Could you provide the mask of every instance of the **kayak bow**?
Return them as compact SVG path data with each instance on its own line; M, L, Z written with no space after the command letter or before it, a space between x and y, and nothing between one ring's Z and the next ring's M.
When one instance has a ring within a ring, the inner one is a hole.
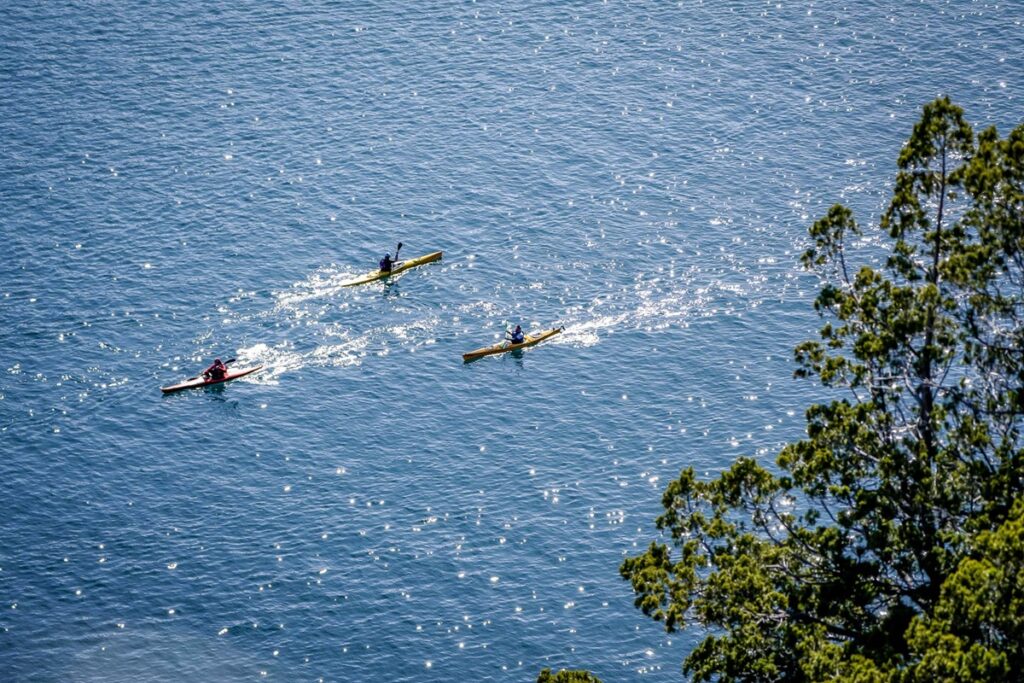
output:
M412 268L429 263L441 260L443 253L442 251L437 251L420 257L404 260L393 266L392 270L388 272L378 270L364 275L348 282L342 283L342 286L353 286L371 283L377 281L382 280Z
M200 376L190 379L178 384L160 388L166 394L186 389L199 388L220 384L257 372L265 366L260 365L250 368L242 369L228 372L223 378L216 380L208 380Z
M485 356L513 351L535 345L563 331L564 328L560 327L525 336L525 340L521 343L515 344L504 342L482 348L463 354L463 358L464 362L472 361Z

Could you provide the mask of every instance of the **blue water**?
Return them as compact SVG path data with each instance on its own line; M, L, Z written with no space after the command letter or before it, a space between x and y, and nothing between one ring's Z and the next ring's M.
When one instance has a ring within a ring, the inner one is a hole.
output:
M674 681L700 630L669 635L636 611L617 564L650 543L663 486L686 465L711 474L742 454L770 462L781 445L802 435L804 408L822 395L812 383L792 380L791 346L815 333L814 282L796 265L810 223L841 200L870 225L886 201L898 150L927 100L949 93L978 127L1021 123L1024 79L1024 6L1016 2L763 2L377 3L13 2L0 9L0 680L533 680L541 667L586 666L606 680ZM215 355L268 366L261 374L218 388L163 397L158 389L203 368ZM461 353L493 341L517 321L529 330L565 325L565 334L521 354L461 364ZM400 241L404 257L444 249L444 261L362 289L340 287Z

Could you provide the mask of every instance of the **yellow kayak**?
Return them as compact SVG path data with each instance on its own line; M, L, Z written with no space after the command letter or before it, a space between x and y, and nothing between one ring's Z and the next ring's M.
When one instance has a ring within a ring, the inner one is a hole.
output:
M521 343L513 344L507 341L490 346L485 347L463 354L463 358L464 362L472 361L485 356L513 351L535 345L563 331L564 328L560 327L524 336L525 340Z
M419 257L401 261L394 265L391 271L385 272L380 270L368 273L353 280L343 283L342 286L353 286L371 283L377 281L382 280L412 268L429 263L441 260L443 252L438 251Z

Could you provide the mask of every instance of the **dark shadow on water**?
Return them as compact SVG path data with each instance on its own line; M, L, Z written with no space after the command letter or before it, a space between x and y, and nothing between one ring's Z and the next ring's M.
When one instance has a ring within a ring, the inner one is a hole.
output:
M240 386L233 387L234 391L233 393L226 383L205 388L202 392L205 398L209 401L216 411L217 419L234 418L239 417L243 415L243 402L239 399L238 390Z
M493 362L501 362L511 358L513 363L520 369L524 368L525 349L521 348L510 351L500 354L494 354L479 357L469 360L464 360L462 364L464 367L477 364L479 361L490 360Z
M227 396L231 382L226 382L210 386L187 389L171 393L166 393L162 395L162 399L175 398L181 398L191 396L200 396L229 408L233 411L238 409L238 399Z

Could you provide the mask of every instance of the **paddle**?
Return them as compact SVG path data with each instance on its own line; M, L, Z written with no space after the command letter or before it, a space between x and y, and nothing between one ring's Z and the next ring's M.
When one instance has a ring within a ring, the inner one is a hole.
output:
M392 262L392 269L397 268L400 264L398 257L399 252L404 243L400 242L396 246L395 256Z

